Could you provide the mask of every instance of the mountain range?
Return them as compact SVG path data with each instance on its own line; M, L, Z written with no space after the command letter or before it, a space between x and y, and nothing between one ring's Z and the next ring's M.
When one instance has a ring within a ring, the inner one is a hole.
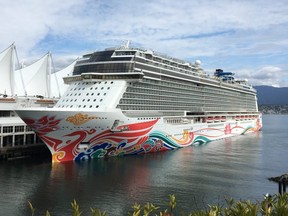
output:
M288 105L288 87L283 87L281 88L269 86L253 86L257 91L258 104L261 105Z

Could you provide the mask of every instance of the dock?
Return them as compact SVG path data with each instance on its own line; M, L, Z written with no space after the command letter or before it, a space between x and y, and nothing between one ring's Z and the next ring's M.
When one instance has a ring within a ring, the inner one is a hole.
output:
M51 155L49 151L49 150L44 143L39 143L35 144L31 144L23 146L12 147L8 147L0 148L0 161L7 160L11 160L29 157L48 156L50 156Z
M37 137L35 133L12 111L7 111L1 110L0 113L0 160L7 160L19 158L23 157L27 157L45 154L46 156L47 152L50 156L49 150L39 137Z

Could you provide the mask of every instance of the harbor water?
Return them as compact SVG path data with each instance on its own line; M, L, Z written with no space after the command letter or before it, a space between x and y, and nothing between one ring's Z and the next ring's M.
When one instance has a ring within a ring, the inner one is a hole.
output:
M52 164L50 158L24 159L0 162L0 215L11 215L16 216L31 215L28 205L29 200L36 209L36 215L44 215L47 209L51 215L72 215L71 202L75 199L78 203L84 215L91 215L90 208L98 208L110 215L126 215L135 202L143 204L150 202L163 207L169 200L169 194L175 194L177 201L177 209L187 212L206 208L208 204L225 204L225 198L232 197L237 200L248 199L252 201L262 200L265 193L274 194L278 192L278 185L267 180L267 178L287 173L288 151L287 115L263 115L263 128L261 132L220 140L197 146L193 146L168 152L143 155L139 156L130 156L79 162L72 162L57 164Z

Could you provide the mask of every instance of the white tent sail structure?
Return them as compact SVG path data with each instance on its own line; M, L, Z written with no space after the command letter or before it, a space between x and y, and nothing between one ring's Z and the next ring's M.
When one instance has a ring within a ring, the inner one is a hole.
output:
M14 94L14 80L15 60L15 52L16 54L15 45L13 44L10 46L5 50L0 53L0 77L1 75L0 84L0 96L2 95L6 97L9 96L13 96Z
M15 73L20 73L22 74L25 92L28 97L32 97L39 96L47 98L51 98L51 84L50 80L51 70L51 53L49 52L44 56L40 59L34 63L26 67L19 69L20 70Z
M55 104L58 99L63 95L69 85L64 84L63 77L68 76L72 73L76 60L65 68L55 73L52 72L52 54L49 52L40 59L28 66L15 70L16 66L15 60L18 60L17 55L15 44L13 44L0 53L0 108L10 109L12 110L19 106L39 106L40 100L38 99L45 99L41 101L45 103Z

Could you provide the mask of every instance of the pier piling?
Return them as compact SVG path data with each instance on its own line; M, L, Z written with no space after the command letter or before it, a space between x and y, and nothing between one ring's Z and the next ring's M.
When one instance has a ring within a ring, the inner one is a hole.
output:
M282 194L286 193L286 186L288 183L288 173L277 177L271 177L267 179L270 181L272 181L278 183L278 191L280 195L284 195Z

